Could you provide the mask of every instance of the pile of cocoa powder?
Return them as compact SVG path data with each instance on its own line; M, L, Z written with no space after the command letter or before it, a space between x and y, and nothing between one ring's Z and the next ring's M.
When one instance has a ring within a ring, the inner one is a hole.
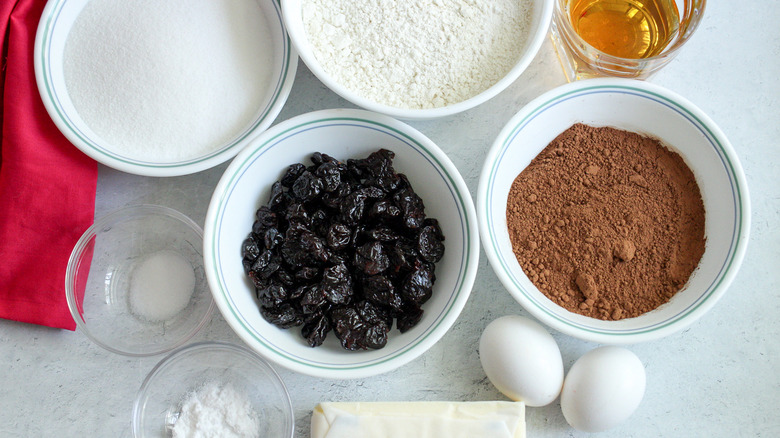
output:
M615 128L576 124L561 134L543 150L513 182L507 203L507 223L514 252L523 270L540 291L553 301L570 311L605 320L615 320L639 316L665 303L684 286L701 259L705 246L704 230L705 212L699 189L692 172L679 155L663 146L658 140Z

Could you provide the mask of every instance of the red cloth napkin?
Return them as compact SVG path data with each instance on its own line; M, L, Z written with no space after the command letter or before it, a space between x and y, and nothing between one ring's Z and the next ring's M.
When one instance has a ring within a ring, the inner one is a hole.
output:
M96 163L73 146L57 129L43 106L35 81L33 62L33 50L37 27L46 0L0 0L0 34L2 51L0 70L0 138L0 317L20 321L74 330L75 323L69 312L64 293L65 271L70 252L80 236L93 223L97 170Z

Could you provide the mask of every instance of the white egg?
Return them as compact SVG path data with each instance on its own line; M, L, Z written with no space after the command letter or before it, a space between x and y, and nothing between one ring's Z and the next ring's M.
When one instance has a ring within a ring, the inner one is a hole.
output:
M490 323L482 333L479 345L479 355L482 366L488 378L497 389L512 400L524 402L527 406L544 406L554 401L560 393L564 375L561 355L557 343L547 330L539 324L527 318L512 315L499 318Z
M643 398L646 382L644 365L634 353L624 348L609 346L591 350L576 361L567 374L561 394L561 406L564 417L573 428L586 432L600 432L612 428L627 419L636 409Z

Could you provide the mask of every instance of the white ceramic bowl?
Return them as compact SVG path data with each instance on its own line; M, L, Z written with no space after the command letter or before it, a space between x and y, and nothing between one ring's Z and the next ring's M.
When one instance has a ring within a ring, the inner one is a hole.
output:
M532 315L552 328L581 339L610 344L626 344L657 339L687 327L709 310L724 293L738 271L747 246L750 220L750 203L745 177L737 156L726 137L710 118L686 99L657 85L639 81L619 79L596 79L576 82L559 87L533 100L511 119L495 140L486 158L479 184L477 207L483 246L492 267L507 290ZM578 122L596 126L609 126L645 134L657 138L684 158L696 177L705 207L705 253L686 286L667 303L652 311L638 317L616 321L605 321L576 314L563 309L544 296L525 275L512 251L506 223L506 206L511 183L530 161L560 133Z
M184 214L164 206L152 205L134 205L113 211L95 220L75 245L67 265L65 287L68 306L79 330L98 345L112 352L132 356L150 356L167 352L182 345L194 336L211 317L214 305L206 280L203 265L201 228ZM183 269L191 266L194 283L191 296L186 300L187 289L182 289L175 300L152 294L162 294L179 284L169 284L174 279L191 279L184 270L179 277L169 277L163 274L144 275L160 254L164 254L163 260L184 261ZM146 307L149 302L156 307Z
M246 399L258 422L260 437L292 438L294 433L294 415L288 392L281 378L268 363L252 351L240 346L219 342L202 342L183 347L173 352L157 364L150 372L142 384L134 402L132 424L133 436L137 438L169 437L178 420L182 418L182 407L192 395L213 385L218 388L230 388ZM204 398L203 406L191 408L191 412L198 409L202 413L201 421L213 420L208 414L213 406L208 403L209 398ZM234 411L233 416L240 415Z
M413 109L396 107L370 100L341 84L330 74L324 70L320 61L316 58L303 23L302 0L287 0L282 3L283 16L289 35L300 57L315 76L334 92L349 101L365 109L407 120L421 120L438 118L458 113L472 108L485 102L505 89L521 75L536 55L546 36L551 22L553 7L553 2L541 0L528 0L532 6L531 20L525 45L517 56L517 62L503 78L482 92L463 101L446 106L427 109Z
M360 110L335 109L303 114L274 126L249 145L229 166L216 188L208 210L204 235L204 253L207 277L218 307L231 327L250 347L272 362L301 373L327 378L357 378L386 372L411 361L437 342L454 323L467 300L475 278L479 251L477 223L469 191L457 170L447 157L433 142L411 127L392 118ZM394 168L406 174L425 205L426 214L439 220L446 239L444 256L437 264L433 297L423 305L424 317L415 327L403 334L394 328L385 347L379 350L345 351L331 331L323 345L310 348L298 329L283 330L266 322L259 313L254 288L243 271L240 246L251 230L257 208L267 203L271 184L280 178L289 165L300 162L308 163L311 153L322 152L341 160L364 157L381 147L395 152Z
M271 0L258 0L266 17L272 40L267 42L273 48L273 56L269 88L263 98L257 102L257 112L249 123L236 132L228 133L230 140L222 144L217 144L200 154L173 161L156 161L128 156L94 132L79 114L67 89L64 71L64 52L69 33L76 19L88 0L52 0L47 3L38 27L34 49L34 63L36 80L44 105L55 124L68 140L86 154L101 163L128 173L151 176L174 176L194 173L220 164L235 156L246 144L260 132L268 128L279 113L289 94L294 79L297 66L297 55L291 45L282 21L279 2Z

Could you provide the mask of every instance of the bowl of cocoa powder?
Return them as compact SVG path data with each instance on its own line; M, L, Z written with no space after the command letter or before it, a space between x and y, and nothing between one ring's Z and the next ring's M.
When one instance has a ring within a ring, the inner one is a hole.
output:
M494 142L485 161L478 191L477 210L483 247L493 269L509 293L533 316L555 329L575 337L600 343L627 344L657 339L683 329L707 312L724 294L739 268L747 246L750 220L750 205L745 175L730 142L710 118L688 100L662 87L641 81L618 79L596 79L566 84L533 100L511 119Z

